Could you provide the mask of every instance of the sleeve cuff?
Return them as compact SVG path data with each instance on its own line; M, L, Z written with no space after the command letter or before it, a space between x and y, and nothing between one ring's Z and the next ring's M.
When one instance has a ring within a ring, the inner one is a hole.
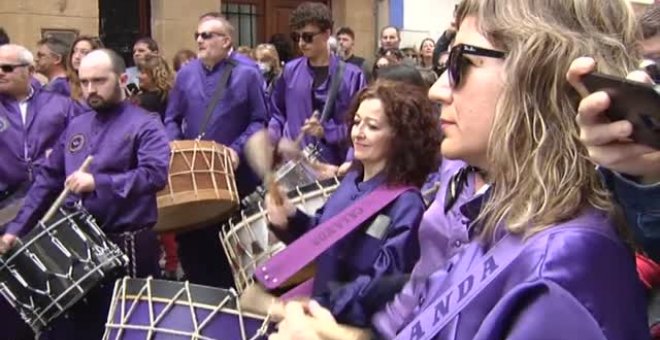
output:
M97 196L100 191L108 191L112 190L112 179L110 175L104 174L95 174L94 177L95 186L95 190L97 193Z
M609 188L612 190L616 198L623 206L633 208L641 212L646 211L660 211L660 183L649 185L640 184L630 178L623 175L604 168L598 169L603 173Z

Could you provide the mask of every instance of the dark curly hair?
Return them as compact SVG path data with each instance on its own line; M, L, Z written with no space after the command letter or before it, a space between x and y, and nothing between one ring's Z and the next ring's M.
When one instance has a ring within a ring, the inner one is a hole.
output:
M386 118L394 133L387 164L384 170L387 183L391 185L412 185L420 188L424 183L429 173L437 170L440 160L439 152L441 137L438 114L437 110L424 89L402 82L379 79L366 88L362 89L353 101L347 115L349 122L349 132L353 125L353 120L360 104L366 99L379 99L382 103Z
M321 31L332 30L333 26L333 22L331 12L325 4L313 2L305 2L301 4L292 12L289 23L292 30L298 30L309 24L312 24L319 27Z

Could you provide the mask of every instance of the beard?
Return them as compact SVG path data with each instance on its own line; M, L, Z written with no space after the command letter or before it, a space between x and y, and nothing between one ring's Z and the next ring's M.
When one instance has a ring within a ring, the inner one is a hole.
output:
M88 105L93 109L98 112L105 112L110 110L118 106L121 101L121 88L118 82L109 98L105 98L98 94L90 94L86 100Z

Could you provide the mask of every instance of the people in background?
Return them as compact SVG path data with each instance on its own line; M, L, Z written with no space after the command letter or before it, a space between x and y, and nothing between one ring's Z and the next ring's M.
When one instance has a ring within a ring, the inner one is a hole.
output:
M67 76L66 61L68 53L71 48L67 43L57 38L51 37L47 37L40 40L37 44L37 51L35 61L36 71L47 77L48 82L45 88L58 93L70 98L71 92Z
M336 35L339 45L339 56L346 62L354 65L361 69L364 67L365 59L361 57L355 55L353 50L355 43L355 34L353 30L349 27L342 27L336 31Z
M134 43L133 48L133 58L134 66L130 67L126 69L126 73L128 76L128 84L134 84L138 87L133 89L139 89L140 84L138 76L139 74L138 68L139 64L143 62L149 58L159 55L160 51L158 43L153 39L149 37L144 37L139 39Z
M180 69L191 61L195 59L197 57L196 53L191 50L187 49L180 49L175 55L172 62L173 68L175 72L179 72Z
M75 39L72 44L67 59L67 76L72 99L85 105L82 96L82 91L78 75L81 59L92 51L103 47L101 40L97 37L82 35Z

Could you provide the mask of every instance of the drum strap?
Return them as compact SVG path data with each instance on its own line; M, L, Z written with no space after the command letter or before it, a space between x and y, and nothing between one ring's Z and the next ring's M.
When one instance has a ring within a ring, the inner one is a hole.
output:
M338 62L337 72L332 76L331 81L330 87L326 101L322 112L320 118L321 123L325 122L329 117L330 113L334 108L336 99L341 82L343 78L344 72L346 67L346 63L340 59Z
M211 116L217 105L221 99L228 86L229 79L233 70L237 65L236 61L229 56L226 60L226 64L224 67L224 71L221 76L218 82L217 87L206 109L204 119L200 128L199 137L197 138L201 139L205 135Z
M361 225L368 219L390 203L403 193L409 190L416 190L412 187L391 187L381 186L329 219L309 231L275 255L256 271L255 277L270 290L278 287L289 279L307 265L313 261L321 254Z

